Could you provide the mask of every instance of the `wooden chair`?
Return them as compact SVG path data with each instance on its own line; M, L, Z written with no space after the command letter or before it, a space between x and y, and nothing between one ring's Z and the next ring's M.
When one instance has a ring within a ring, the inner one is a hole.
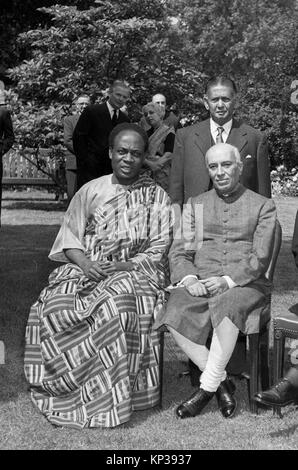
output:
M269 330L271 315L271 294L265 298L261 313L252 311L247 320L244 334L246 337L246 349L248 358L249 370L248 374L243 375L247 380L250 411L255 414L258 412L258 405L252 398L259 390L268 388L269 384ZM272 283L276 264L281 245L282 235L281 227L278 220L276 224L274 247L270 264L266 274L267 279ZM162 409L163 387L163 373L164 351L164 333L168 331L165 326L160 329L161 334L160 345L160 360L159 364L160 382L160 396L159 405Z
M286 338L298 339L298 303L297 305L292 306L286 314L276 316L273 320L273 335L274 339L273 348L273 363L272 367L273 383L277 383L284 375L284 360L285 342ZM280 407L273 408L274 412L277 412L280 417L282 417L281 411Z

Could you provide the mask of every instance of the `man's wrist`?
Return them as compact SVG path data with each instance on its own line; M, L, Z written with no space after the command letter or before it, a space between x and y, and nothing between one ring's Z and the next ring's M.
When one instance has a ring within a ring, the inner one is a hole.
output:
M237 284L232 280L230 276L225 275L221 277L224 278L227 284L229 289L230 289L236 286Z
M190 274L185 276L175 285L178 287L186 284L183 282L187 280L187 279L191 279L192 278L198 280L198 276L194 274Z

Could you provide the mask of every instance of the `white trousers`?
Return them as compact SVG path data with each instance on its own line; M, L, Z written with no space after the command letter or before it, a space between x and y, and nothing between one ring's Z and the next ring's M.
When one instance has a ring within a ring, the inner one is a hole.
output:
M200 378L201 386L205 391L212 392L216 391L221 381L225 380L226 376L225 368L230 359L236 344L239 332L239 330L227 316L222 321L213 331L212 339L211 343L210 350L205 346L194 343L169 326L168 328L178 345L191 360L203 371Z

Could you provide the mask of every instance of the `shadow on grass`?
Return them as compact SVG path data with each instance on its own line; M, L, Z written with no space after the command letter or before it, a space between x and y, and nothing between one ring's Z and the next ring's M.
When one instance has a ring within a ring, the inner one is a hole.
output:
M288 427L289 428L279 430L271 433L269 433L269 436L273 438L284 437L289 437L296 432L297 429L298 431L298 423L297 425L293 425Z
M23 367L24 344L25 328L30 308L37 298L41 289L47 284L48 274L58 265L48 259L48 253L60 226L54 225L20 225L16 226L4 225L0 231L0 273L1 285L0 308L0 341L4 342L5 352L5 363L0 365L0 401L14 400L21 392L29 390L24 376Z
M50 212L61 211L65 211L67 208L67 203L64 201L48 201L42 200L38 201L34 200L15 200L15 202L7 204L7 202L3 204L3 208L7 210L33 210Z

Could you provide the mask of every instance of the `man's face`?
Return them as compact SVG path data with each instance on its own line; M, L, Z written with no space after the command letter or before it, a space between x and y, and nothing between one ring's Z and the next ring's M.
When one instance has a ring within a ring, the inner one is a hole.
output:
M218 84L210 87L207 93L204 97L204 103L207 110L209 110L211 118L218 124L222 125L232 119L236 101L236 96L231 86Z
M143 140L137 132L128 130L124 130L117 135L114 142L113 148L110 148L109 153L112 163L113 172L120 184L129 184L136 180L144 161L145 155L144 149L145 145Z
M87 97L79 97L76 103L76 110L78 114L82 113L82 112L90 103L90 99Z
M161 108L163 111L163 115L165 114L166 108L166 99L164 95L160 94L157 94L152 97L152 102L158 104Z
M242 163L236 161L236 158L232 150L223 144L218 144L220 145L213 146L208 152L206 156L206 162L210 177L215 188L222 194L229 194L235 189L239 181L240 176L242 172Z
M109 94L109 102L114 109L119 109L123 107L126 103L128 100L130 96L130 92L128 88L120 86L115 86L111 92Z

